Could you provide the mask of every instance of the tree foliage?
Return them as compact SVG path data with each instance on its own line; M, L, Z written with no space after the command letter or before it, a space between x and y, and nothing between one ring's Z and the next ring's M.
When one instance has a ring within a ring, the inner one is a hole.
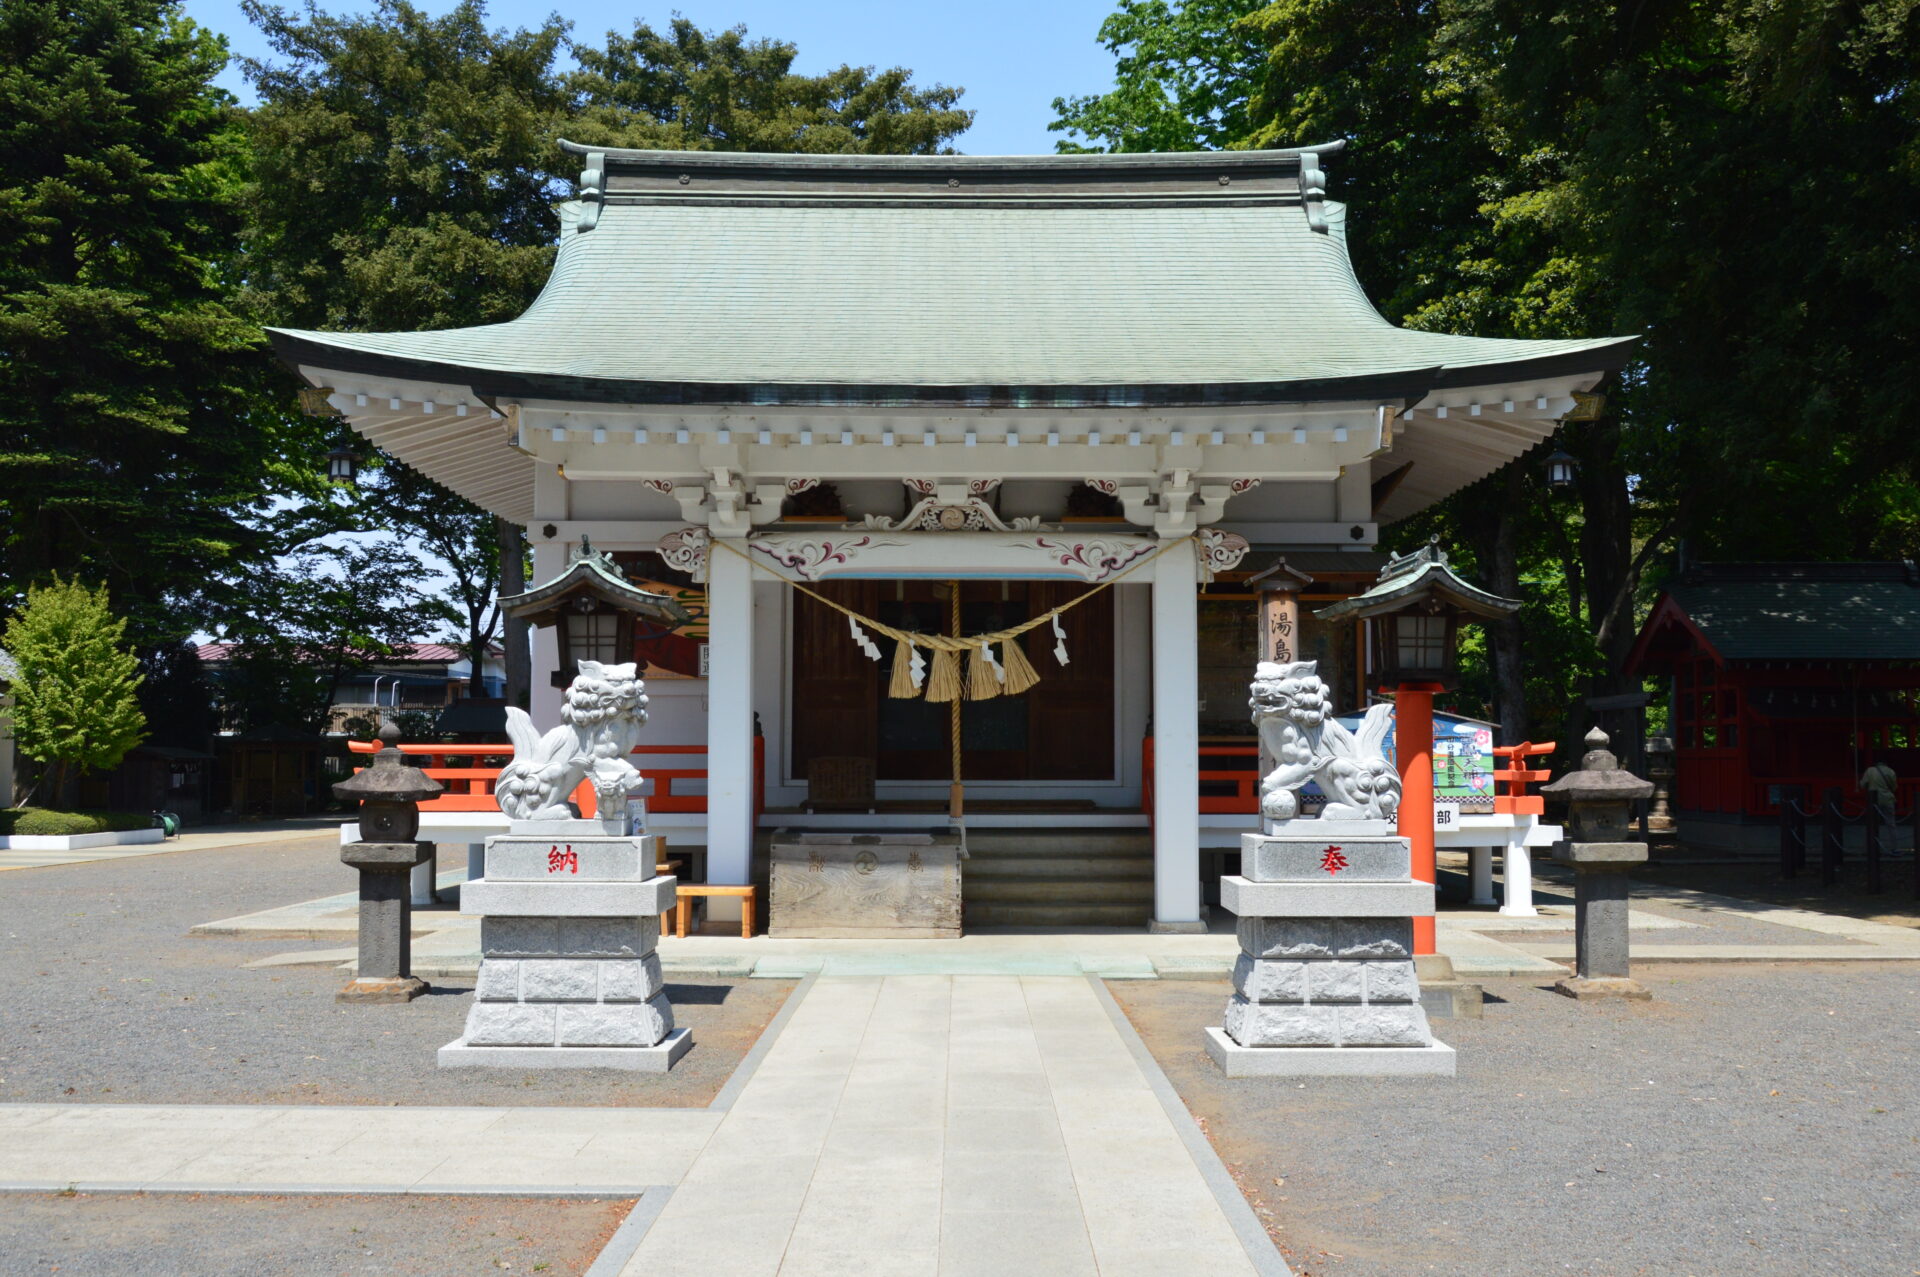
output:
M1915 358L1920 263L1911 211L1920 192L1920 121L1911 82L1920 54L1920 5L1911 0L1277 0L1224 25L1220 0L1155 3L1152 38L1137 31L1144 0L1124 0L1101 34L1123 54L1115 93L1062 105L1060 126L1118 150L1182 143L1261 148L1345 138L1349 146L1330 167L1336 196L1352 202L1356 271L1386 316L1413 327L1492 336L1551 337L1641 334L1638 359L1611 389L1603 418L1564 426L1559 440L1581 462L1576 493L1550 501L1529 457L1391 532L1407 542L1437 531L1492 588L1524 597L1527 610L1485 645L1479 685L1515 733L1578 735L1581 693L1617 691L1637 618L1682 540L1701 558L1911 557L1917 546ZM1257 58L1221 60L1222 31L1258 42ZM1168 111L1191 115L1190 133L1168 126ZM1239 117L1215 105L1245 102Z
M264 552L252 515L264 508L278 458L306 442L307 428L262 396L271 374L255 328L233 306L234 249L242 223L238 195L245 140L238 111L212 80L226 62L223 43L162 0L5 0L0 5L0 548L0 612L18 606L28 585L75 573L108 584L142 649L183 638L226 572Z
M640 21L629 36L609 31L604 47L574 46L580 70L565 77L576 112L574 140L601 145L655 149L812 153L950 154L950 140L970 126L974 112L956 107L963 90L940 85L918 89L906 68L841 67L814 77L792 71L798 47L783 41L749 38L745 26L708 33L676 15L663 33Z
M146 721L136 696L140 681L138 659L124 644L127 622L113 613L105 587L88 588L78 582L56 579L49 585L28 587L24 606L9 620L0 641L19 667L10 687L13 703L8 715L19 754L47 766L47 790L56 803L63 797L69 781L90 771L110 769L146 737Z
M1125 0L1101 25L1097 38L1116 58L1115 87L1105 93L1053 100L1056 119L1048 129L1073 135L1057 144L1060 152L1148 152L1222 149L1248 136L1248 97L1264 53L1260 41L1243 20L1261 7L1257 0Z

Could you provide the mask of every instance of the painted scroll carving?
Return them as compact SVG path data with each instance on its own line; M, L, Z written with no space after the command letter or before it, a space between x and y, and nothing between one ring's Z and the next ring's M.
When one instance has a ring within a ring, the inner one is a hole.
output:
M659 541L656 547L666 564L673 569L687 573L695 583L705 583L708 578L708 558L710 551L711 534L706 528L689 527L668 534Z

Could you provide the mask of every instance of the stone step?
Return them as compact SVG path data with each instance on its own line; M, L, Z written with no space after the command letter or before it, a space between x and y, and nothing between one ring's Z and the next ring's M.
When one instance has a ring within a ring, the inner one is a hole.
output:
M965 906L964 922L967 927L1056 927L1079 926L1143 927L1150 918L1151 904L1114 903L1077 905L983 902L968 901Z
M1041 880L964 880L963 899L968 906L975 902L1044 904L1070 907L1082 903L1136 903L1151 905L1154 886L1152 879L1121 879L1082 878L1069 881Z
M1144 831L1094 830L1057 831L1041 830L969 830L967 838L968 851L971 857L996 859L1035 856L1072 856L1151 855L1153 847L1151 834Z
M967 882L1031 878L1073 880L1099 876L1153 878L1153 861L1152 855L1078 856L1026 856L971 857L963 866L963 874Z

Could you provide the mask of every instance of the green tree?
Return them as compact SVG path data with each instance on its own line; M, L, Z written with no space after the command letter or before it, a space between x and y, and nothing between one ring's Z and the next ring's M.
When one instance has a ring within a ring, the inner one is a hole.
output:
M65 801L71 782L89 771L115 768L127 752L146 738L146 721L136 696L140 681L138 658L122 644L128 623L113 613L105 587L90 588L56 577L50 585L28 587L24 605L8 622L1 642L20 668L11 688L14 702L9 714L18 752L45 766L44 780L56 805Z
M845 65L815 77L793 73L796 45L766 38L750 39L742 26L713 34L676 15L664 33L637 22L630 37L609 31L604 48L575 45L579 69L565 78L575 105L574 140L601 145L658 149L810 153L950 154L950 141L970 126L974 113L955 106L964 90L940 85L918 89L904 67L882 71Z
M1244 20L1262 8L1262 0L1125 0L1102 22L1097 38L1116 57L1115 88L1101 94L1056 98L1051 105L1057 117L1047 128L1070 135L1056 144L1058 152L1152 152L1225 149L1242 141L1249 132L1248 99L1264 56L1264 45Z
M232 306L243 133L234 103L212 83L227 59L221 41L160 0L0 0L0 548L0 612L17 607L27 586L61 574L106 582L143 650L185 637L225 573L265 552L252 516L265 507L276 464L309 441L306 426L274 406L258 332Z

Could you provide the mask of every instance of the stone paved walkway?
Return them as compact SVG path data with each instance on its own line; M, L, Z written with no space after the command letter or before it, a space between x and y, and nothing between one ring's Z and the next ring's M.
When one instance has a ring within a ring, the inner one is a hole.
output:
M714 1106L706 1110L334 1108L0 1105L0 1186L146 1189L642 1192L643 1208L617 1241L629 1277L687 1274L942 1274L1286 1274L1287 1270L1192 1120L1100 985L1081 976L817 977Z

